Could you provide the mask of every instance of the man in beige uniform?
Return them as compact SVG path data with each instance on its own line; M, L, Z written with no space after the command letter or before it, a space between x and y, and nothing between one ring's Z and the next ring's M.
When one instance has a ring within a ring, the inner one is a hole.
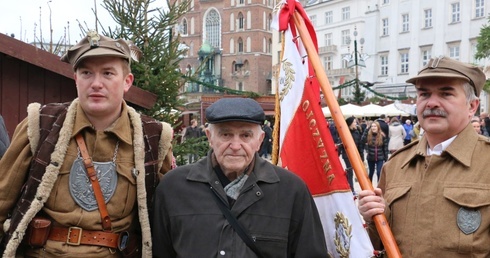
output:
M63 56L61 60L73 65L78 97L73 102L64 104L50 104L42 107L38 104L31 104L28 109L28 117L17 126L11 145L0 163L0 223L3 227L4 257L14 257L16 253L31 257L119 257L132 250L124 249L136 240L139 257L152 257L151 236L148 210L152 192L151 184L155 187L162 174L171 169L173 156L171 149L172 128L168 125L139 114L125 103L123 96L130 88L134 78L130 70L131 52L127 41L121 39L115 40L90 31L89 34ZM94 185L88 178L78 143L75 139L80 134L84 140L89 158L93 162L100 188ZM39 230L46 221L33 225L39 216L52 221L48 231ZM97 201L97 187L102 193L102 201ZM107 210L108 218L103 216L103 209ZM150 157L152 150L156 155ZM50 146L52 151L46 153ZM150 148L151 142L156 143Z
M378 186L374 191L361 191L359 195L359 211L368 224L372 240L376 248L382 248L376 229L372 222L372 216L384 212L404 258L435 257L454 258L465 258L490 257L490 160L487 155L490 151L490 140L477 134L470 123L479 105L479 96L486 79L480 68L444 57L432 58L427 66L420 71L418 75L406 81L415 84L417 92L417 115L420 125L425 131L422 138L409 144L394 154L384 166Z

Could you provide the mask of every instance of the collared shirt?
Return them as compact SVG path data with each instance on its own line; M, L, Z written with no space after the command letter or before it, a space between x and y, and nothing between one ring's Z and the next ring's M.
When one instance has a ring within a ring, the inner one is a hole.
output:
M436 155L440 156L443 151L450 145L457 136L458 135L455 135L447 140L442 142L438 144L432 149L431 150L429 144L427 147L427 153L429 156L432 155Z

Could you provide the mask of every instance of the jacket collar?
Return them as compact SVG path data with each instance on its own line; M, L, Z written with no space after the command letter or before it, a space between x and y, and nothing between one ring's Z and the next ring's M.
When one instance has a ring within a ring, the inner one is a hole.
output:
M115 122L103 131L110 132L114 134L122 141L129 145L133 145L133 139L131 129L131 122L129 117L128 110L126 103L124 102L122 105L121 115ZM78 114L75 119L75 123L73 128L72 137L73 137L85 128L89 127L93 128L92 124L87 117L80 104L78 104L76 113Z
M455 160L459 162L463 165L467 167L471 166L471 161L474 149L479 137L475 132L471 124L468 124L457 136L451 144L445 150L442 155L449 155ZM402 167L406 166L410 162L418 157L422 157L427 155L428 143L425 134L420 140L413 150L411 148L409 155L407 155L405 160L402 164Z

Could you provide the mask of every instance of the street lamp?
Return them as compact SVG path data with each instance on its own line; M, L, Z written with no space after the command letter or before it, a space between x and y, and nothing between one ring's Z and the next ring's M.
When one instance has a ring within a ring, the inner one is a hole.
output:
M360 101L361 95L359 84L359 75L358 68L359 66L363 67L367 67L365 65L365 60L370 56L366 55L368 54L362 53L362 46L364 43L364 37L359 40L361 46L361 50L359 53L357 46L357 37L358 33L356 28L355 27L353 35L354 35L354 51L348 55L343 58L348 62L347 67L350 68L355 66L355 85L354 98L357 104L360 104L361 100ZM347 40L348 47L349 53L350 51L350 45L351 41L350 36Z

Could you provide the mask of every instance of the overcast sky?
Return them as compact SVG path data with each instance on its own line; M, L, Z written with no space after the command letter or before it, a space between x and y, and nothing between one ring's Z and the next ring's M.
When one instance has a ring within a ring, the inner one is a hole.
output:
M48 43L50 40L50 12L51 14L51 24L53 32L53 43L57 43L69 30L70 40L68 43L74 44L82 38L79 22L83 24L83 28L87 29L86 22L90 29L95 29L95 16L92 10L96 7L99 19L102 23L105 29L111 28L115 28L116 25L109 13L101 6L102 0L20 0L10 1L6 4L6 0L2 0L4 6L0 19L0 33L9 35L14 34L17 39L30 43L34 41L34 34L38 39L40 36L40 29L42 29L42 34L43 42ZM153 4L164 3L164 0L158 0ZM99 32L101 30L99 25Z

